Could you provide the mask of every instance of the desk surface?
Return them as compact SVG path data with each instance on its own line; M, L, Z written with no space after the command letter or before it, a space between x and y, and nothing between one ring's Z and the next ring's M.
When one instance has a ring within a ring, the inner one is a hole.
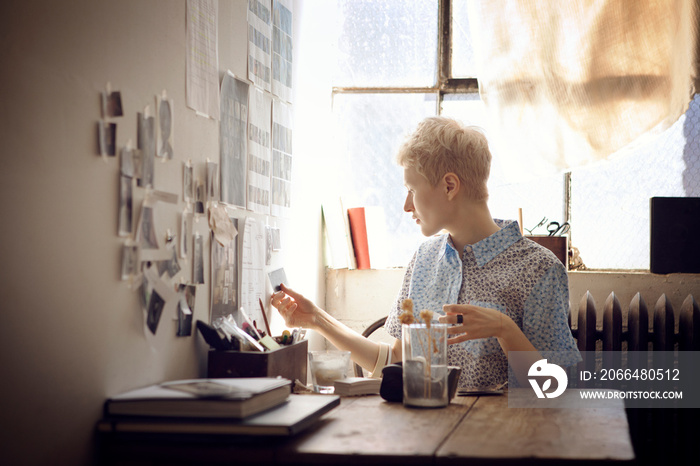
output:
M508 408L506 396L456 397L446 409L408 409L399 403L389 403L376 396L342 398L340 406L328 413L310 430L290 439L206 442L190 443L180 440L167 446L151 441L140 442L110 441L102 456L110 459L109 464L129 464L128 461L115 460L114 454L126 459L130 455L138 455L139 465L150 457L154 462L176 457L180 461L210 462L214 464L275 462L281 464L402 464L455 464L468 459L470 465L485 462L491 464L520 463L527 458L537 465L544 460L587 462L593 463L631 461L634 457L624 405L621 401L616 407L602 409Z

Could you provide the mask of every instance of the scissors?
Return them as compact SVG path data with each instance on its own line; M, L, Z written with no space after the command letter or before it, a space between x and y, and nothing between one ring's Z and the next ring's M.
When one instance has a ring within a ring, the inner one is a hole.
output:
M530 235L532 235L532 232L536 229L544 225L547 221L548 220L547 217L543 217L540 222L531 229L523 228L526 230L527 230Z
M569 232L570 226L568 222L565 222L561 225L557 222L552 221L547 225L547 229L549 232L549 236L558 236L563 235Z

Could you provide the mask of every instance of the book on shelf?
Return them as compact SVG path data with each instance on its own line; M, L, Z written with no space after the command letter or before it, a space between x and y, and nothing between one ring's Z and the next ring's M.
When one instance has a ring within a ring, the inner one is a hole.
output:
M380 393L381 382L381 378L355 377L348 377L348 378L336 380L334 383L335 388L334 393L338 395L345 396L367 395Z
M385 214L383 208L379 206L367 206L365 207L354 207L348 209L348 216L353 245L358 269L368 269L372 268L376 269L386 267L388 263L387 257L388 243L388 239Z
M356 207L347 209L353 247L357 265L357 269L371 269L368 238L366 224L365 211L365 207Z
M294 435L305 430L313 425L325 414L340 404L340 398L336 395L313 396L292 394L282 404L255 415L240 419L202 418L131 417L117 416L104 418L97 423L97 431L101 433L151 434L200 435L287 436Z
M339 197L331 197L322 202L323 221L325 229L326 239L326 244L328 248L328 265L333 268L344 268L355 269L357 266L351 237L350 228L347 212L344 208L342 199Z
M110 398L106 400L104 410L106 416L133 416L203 418L233 418L242 419L280 405L287 400L291 392L291 381L283 378L256 377L252 378L220 378L180 380L153 385L128 391Z

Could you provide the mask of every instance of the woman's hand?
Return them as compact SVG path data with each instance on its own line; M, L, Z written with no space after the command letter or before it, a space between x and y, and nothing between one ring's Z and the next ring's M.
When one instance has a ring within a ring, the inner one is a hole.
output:
M493 337L501 338L503 336L504 326L510 325L512 320L499 311L494 309L481 307L468 304L452 304L443 306L443 311L447 314L438 318L439 323L454 324L447 329L448 334L457 336L448 339L448 344L452 344L474 339Z
M282 291L273 294L271 298L271 304L277 309L284 319L287 327L300 327L313 329L316 323L316 317L321 311L313 302L296 292L282 284L280 287Z

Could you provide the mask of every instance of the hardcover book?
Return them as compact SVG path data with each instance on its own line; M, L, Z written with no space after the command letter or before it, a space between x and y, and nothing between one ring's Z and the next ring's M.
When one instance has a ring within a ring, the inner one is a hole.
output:
M153 385L129 391L108 399L105 403L105 415L110 416L190 417L207 418L243 418L256 414L284 403L291 394L291 383L288 379L280 378L258 377L254 378L225 378L180 380Z

